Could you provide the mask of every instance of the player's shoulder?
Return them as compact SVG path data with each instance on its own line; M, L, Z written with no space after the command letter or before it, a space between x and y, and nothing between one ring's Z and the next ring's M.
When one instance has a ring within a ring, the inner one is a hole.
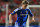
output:
M26 10L30 11L29 7L28 9L27 7Z
M23 8L21 7L17 8L14 10L21 10Z
M21 8L17 8L13 11L17 11L22 9Z
M18 11L20 9L16 8L14 11Z

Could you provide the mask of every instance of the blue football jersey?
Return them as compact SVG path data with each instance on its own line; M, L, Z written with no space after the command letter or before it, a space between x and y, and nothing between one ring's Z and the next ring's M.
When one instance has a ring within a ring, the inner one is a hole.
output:
M20 23L18 24L23 24L25 22L26 23L28 16L29 14L32 18L33 15L30 9L26 8L27 9L18 8L16 9L10 14L15 15L13 14L17 13L17 21L16 22Z

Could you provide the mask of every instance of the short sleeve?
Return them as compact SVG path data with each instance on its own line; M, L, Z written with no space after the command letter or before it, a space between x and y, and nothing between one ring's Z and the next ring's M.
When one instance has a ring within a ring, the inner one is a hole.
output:
M13 14L17 13L18 9L19 8L16 9L10 14L15 15Z
M28 13L32 18L33 15L30 9L28 9Z

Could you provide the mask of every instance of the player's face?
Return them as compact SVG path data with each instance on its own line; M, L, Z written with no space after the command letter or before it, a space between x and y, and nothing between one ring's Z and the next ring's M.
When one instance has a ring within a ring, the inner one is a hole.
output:
M22 7L24 9L26 9L28 4L23 4Z

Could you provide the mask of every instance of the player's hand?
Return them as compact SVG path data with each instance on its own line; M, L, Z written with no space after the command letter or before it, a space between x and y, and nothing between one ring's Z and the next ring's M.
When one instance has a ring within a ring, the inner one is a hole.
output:
M32 21L28 21L30 22L28 23L35 22L35 20L30 20Z
M32 22L35 22L35 20L32 20Z
M10 24L9 22L9 26L12 26L11 22Z

